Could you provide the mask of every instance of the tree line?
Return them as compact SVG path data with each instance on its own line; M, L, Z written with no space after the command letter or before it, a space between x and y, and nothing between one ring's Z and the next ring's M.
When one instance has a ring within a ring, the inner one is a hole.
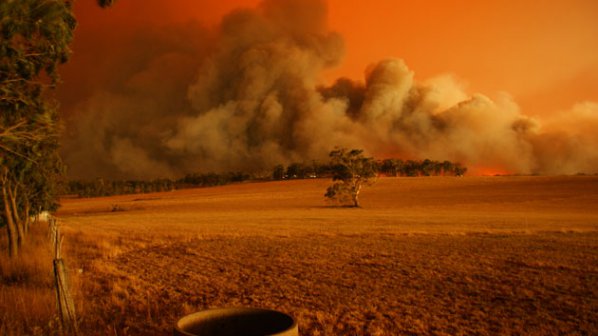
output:
M119 195L171 191L179 189L220 186L233 183L237 183L253 179L251 175L239 172L231 172L223 174L209 173L202 174L198 173L189 174L182 178L176 180L165 178L150 180L107 180L100 178L93 180L75 180L69 181L64 192L69 195L75 195L79 197L97 197Z
M421 160L405 160L392 158L381 160L372 160L372 168L377 174L385 176L395 176L411 177L422 176L464 176L468 168L458 163L447 161L435 161L427 159ZM338 169L338 164L333 156L330 163L319 163L315 160L310 163L293 163L286 167L282 165L277 165L272 172L272 179L276 180L291 179L298 179L322 177L332 177Z
M326 163L315 161L303 163L295 162L287 166L280 164L275 166L269 174L253 174L245 172L209 173L192 173L178 179L171 179L165 178L150 180L108 180L101 178L93 180L74 180L67 182L65 194L81 197L97 197L130 194L160 192L191 188L220 186L248 181L281 180L321 178L332 178L338 171L338 162L333 161ZM372 160L372 168L378 175L389 176L460 176L466 173L467 168L459 164L446 161L441 162L428 160L417 161L411 160L404 161L399 159Z
M463 176L467 172L467 168L459 163L455 163L448 161L434 161L427 159L419 161L413 160L404 161L400 159L387 159L380 161L376 161L377 171L382 174L388 176L403 176L407 177L426 176Z

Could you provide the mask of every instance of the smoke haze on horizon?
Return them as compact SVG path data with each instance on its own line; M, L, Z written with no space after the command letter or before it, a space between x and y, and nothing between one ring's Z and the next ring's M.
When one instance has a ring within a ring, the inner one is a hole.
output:
M481 94L469 94L457 78L447 74L419 81L402 59L391 58L371 63L362 82L343 78L328 86L322 84L322 73L342 62L345 50L342 36L328 29L326 2L319 0L265 0L255 9L239 9L227 15L217 27L211 28L192 23L174 24L166 28L145 29L125 38L115 47L108 38L92 42L105 46L102 64L89 64L93 80L82 84L79 97L64 102L67 132L64 143L64 157L72 177L148 178L177 177L190 172L247 170L268 171L276 164L297 161L326 160L328 152L336 145L362 149L378 158L393 157L459 161L479 172L485 169L515 173L568 174L598 172L598 103L581 102L559 115L541 119L526 116L507 93L491 98Z

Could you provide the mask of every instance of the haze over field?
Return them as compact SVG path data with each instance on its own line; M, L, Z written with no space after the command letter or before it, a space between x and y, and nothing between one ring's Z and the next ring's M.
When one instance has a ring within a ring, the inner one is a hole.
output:
M405 29L401 22L389 23L388 32L369 37L374 49L387 41L398 45L395 49L382 51L362 65L363 78L356 78L354 68L340 72L345 58L355 63L350 54L357 49L331 27L331 22L344 29L337 16L347 12L335 1L303 0L230 1L221 6L185 1L164 4L149 0L140 13L141 19L127 16L135 6L123 0L105 14L80 6L81 39L75 44L73 62L66 67L61 97L66 119L65 157L72 177L150 178L179 176L188 172L271 169L275 164L316 159L324 160L333 146L364 148L369 154L380 158L393 157L458 161L468 166L473 173L495 172L555 174L596 173L598 165L598 97L592 88L597 86L591 75L583 95L568 103L571 107L560 113L524 113L511 94L491 92L487 95L472 92L457 75L444 74L421 79L401 57L401 43L396 40L393 29ZM570 31L544 23L560 9L550 4L538 13L538 23L512 21L523 35L533 30L530 42L542 45L545 38L570 49L570 53L554 51L565 67L593 68L598 58L595 48L582 52L577 46L598 30L582 13L596 7L591 2L578 1L568 5L572 15L562 20L578 22ZM488 20L478 26L462 25L488 33L488 41L480 42L479 49L492 48L491 31L509 25L496 19L505 13L497 10L484 12ZM544 74L556 71L548 67L542 70L529 66L529 74L519 74L523 81L532 77L555 78ZM422 22L428 21L419 8L397 7L397 18L412 10ZM456 50L471 40L465 33L463 37L451 36ZM425 58L454 58L453 51L445 49ZM407 45L418 35L433 41L425 31L414 31L405 40ZM495 66L510 69L501 59L514 56L495 54ZM486 64L481 52L469 56L472 63ZM538 54L520 45L522 58ZM530 95L533 90L522 84L513 88ZM536 7L517 9L534 13ZM205 12L194 17L183 12ZM552 48L539 56L551 57ZM158 20L155 13L162 10L164 16ZM363 41L360 49L368 49L370 45ZM496 78L497 69L486 74ZM384 8L382 4L375 2L370 6ZM378 32L372 17L372 32ZM350 41L354 41L356 34L349 32ZM76 69L85 69L83 77ZM555 65L559 73L567 72ZM350 77L336 80L337 75Z

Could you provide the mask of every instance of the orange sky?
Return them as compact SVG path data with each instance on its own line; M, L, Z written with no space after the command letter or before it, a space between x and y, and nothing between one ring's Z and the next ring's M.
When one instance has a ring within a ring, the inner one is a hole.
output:
M580 101L598 101L598 1L592 0L484 0L431 0L425 1L363 0L328 0L330 29L340 32L346 43L346 56L341 66L325 75L328 80L344 75L359 80L368 64L390 57L403 58L420 81L442 73L452 73L468 85L469 91L491 94L504 90L514 96L527 114L543 114L570 107ZM260 0L171 0L119 0L111 10L99 10L91 0L78 0L76 7L80 24L74 48L73 64L67 73L76 67L78 55L89 54L95 46L93 40L94 34L114 34L125 35L143 25L161 26L174 22L197 20L208 26L216 25L224 14L235 8L256 6Z

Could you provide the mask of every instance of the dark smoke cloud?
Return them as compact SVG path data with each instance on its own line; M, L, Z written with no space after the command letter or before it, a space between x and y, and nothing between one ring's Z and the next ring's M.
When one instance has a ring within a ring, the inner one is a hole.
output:
M189 24L161 29L145 29L123 40L110 41L110 36L98 36L100 48L92 50L103 55L98 59L89 56L81 67L92 79L81 77L65 83L67 93L75 91L80 100L63 102L67 133L64 145L64 156L71 176L92 178L98 176L118 178L147 178L177 174L176 167L183 159L183 154L166 150L164 142L175 130L180 119L194 112L186 96L187 88L196 81L198 67L206 58L214 39L214 35L196 24ZM78 72L70 77L82 76Z
M372 155L459 161L474 167L489 167L520 173L560 173L595 172L598 166L597 143L598 109L596 104L589 103L576 106L573 110L543 124L521 114L518 107L508 95L492 99L482 95L469 96L454 77L443 76L422 82L415 81L413 72L400 60L389 59L370 66L363 83L341 78L330 87L319 87L322 70L340 63L344 51L342 38L326 29L326 3L316 0L266 0L256 9L239 10L229 14L214 32L195 25L174 27L166 31L142 31L132 40L140 48L127 48L127 53L116 55L106 66L110 73L106 79L92 85L83 99L70 105L65 155L73 177L91 177L95 176L141 178L182 175L187 172L239 170L268 171L274 164L325 158L329 150L336 145L364 148Z

